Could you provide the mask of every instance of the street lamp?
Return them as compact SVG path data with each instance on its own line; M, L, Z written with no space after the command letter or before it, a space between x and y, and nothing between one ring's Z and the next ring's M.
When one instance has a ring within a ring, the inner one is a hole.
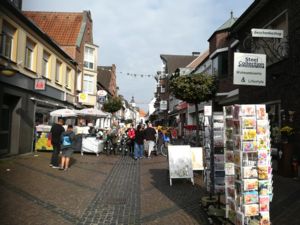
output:
M15 74L19 71L15 69L10 66L10 64L6 64L8 65L0 65L0 74L8 77L15 75Z

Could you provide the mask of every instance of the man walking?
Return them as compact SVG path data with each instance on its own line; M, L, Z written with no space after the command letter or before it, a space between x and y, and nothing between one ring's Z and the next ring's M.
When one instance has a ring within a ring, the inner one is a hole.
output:
M153 128L151 123L149 122L147 127L144 131L144 137L146 141L146 146L148 150L148 158L151 158L151 153L153 150L155 144L156 138L156 130Z
M52 156L51 158L50 167L55 168L59 168L59 154L61 150L61 136L64 131L65 133L65 131L62 125L64 124L64 120L61 118L60 118L57 123L56 123L52 126L50 131L51 135L51 140L53 148Z

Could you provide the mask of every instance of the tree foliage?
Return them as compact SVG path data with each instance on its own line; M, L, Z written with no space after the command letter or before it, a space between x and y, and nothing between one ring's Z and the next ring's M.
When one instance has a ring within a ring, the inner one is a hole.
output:
M118 97L112 97L108 98L108 99L103 105L103 110L110 113L114 113L121 109L122 107L122 100L121 98L117 96Z
M217 90L216 80L215 77L210 75L201 73L202 74L194 74L183 76L177 76L171 79L170 82L170 89L174 96L178 99L191 103L197 104L202 102L211 100L214 96Z

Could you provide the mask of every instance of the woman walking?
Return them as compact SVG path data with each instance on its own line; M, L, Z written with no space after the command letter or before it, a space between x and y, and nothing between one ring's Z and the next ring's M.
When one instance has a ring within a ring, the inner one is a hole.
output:
M74 148L73 148L75 140L75 135L73 131L73 127L72 125L68 125L67 131L63 132L61 136L62 146L61 144L62 156L60 170L68 170L69 166L70 160L71 155L73 154Z

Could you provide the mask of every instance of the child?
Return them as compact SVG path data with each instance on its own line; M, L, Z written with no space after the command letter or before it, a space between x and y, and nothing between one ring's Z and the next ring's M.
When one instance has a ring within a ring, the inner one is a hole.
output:
M61 140L62 144L61 146L62 154L61 165L59 169L62 170L67 170L69 167L70 158L74 150L73 149L73 144L75 139L75 135L73 131L73 127L72 125L68 125L67 131L63 132L61 136Z

